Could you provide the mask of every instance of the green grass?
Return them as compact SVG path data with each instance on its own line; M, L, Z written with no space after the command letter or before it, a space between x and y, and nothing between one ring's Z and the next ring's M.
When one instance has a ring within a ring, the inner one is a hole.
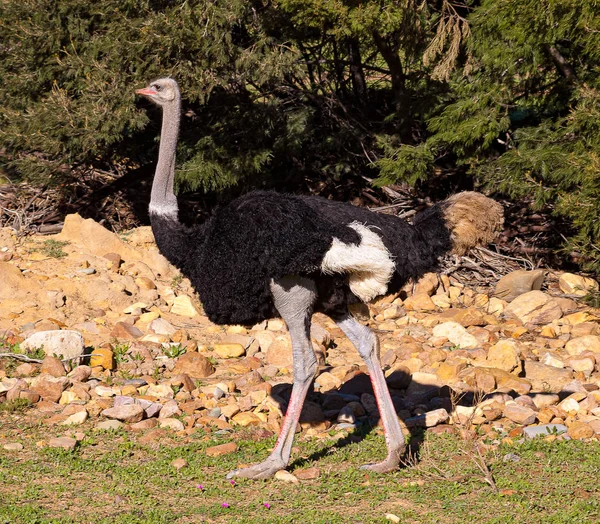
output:
M289 470L315 466L321 470L320 478L291 485L277 480L257 481L238 479L232 486L224 475L242 463L254 463L266 457L275 440L246 429L220 438L200 430L188 437L179 437L168 431L152 444L141 444L139 434L122 431L98 432L84 425L85 437L73 453L37 446L36 441L65 433L63 428L50 428L26 421L22 415L0 415L0 424L5 441L20 441L26 448L20 452L0 451L0 522L21 523L234 523L287 523L308 522L312 524L383 523L387 512L395 514L405 523L546 523L597 522L600 517L600 498L597 481L600 462L598 443L529 441L488 451L484 456L499 492L483 481L482 473L465 451L469 447L456 436L427 434L414 464L389 475L368 474L357 467L362 464L385 456L383 437L372 430L340 440L297 439ZM234 439L239 444L239 452L219 457L207 457L205 448ZM188 466L177 471L170 463L177 458L186 459ZM502 457L509 452L518 455L519 462L503 462Z
M61 249L70 243L66 241L58 241L50 239L43 242L43 247L39 251L43 254L49 257L54 258L62 258L68 255Z

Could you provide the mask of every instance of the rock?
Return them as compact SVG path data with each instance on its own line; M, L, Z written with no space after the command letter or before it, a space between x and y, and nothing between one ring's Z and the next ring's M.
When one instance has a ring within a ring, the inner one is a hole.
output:
M383 320L394 320L403 316L404 316L405 312L404 308L396 304L390 304L383 312Z
M405 366L401 364L397 364L385 373L386 378L386 382L390 388L397 389L406 389L409 385L412 379L411 371Z
M579 440L590 438L594 436L594 432L593 428L586 423L582 421L575 421L568 427L568 434L572 439Z
M170 418L176 415L180 415L182 413L176 401L174 400L170 400L165 402L160 410L159 415L159 419Z
M415 294L419 294L421 293L426 294L430 296L435 292L438 287L439 283L439 279L437 273L425 273L417 282L415 286Z
M90 366L85 365L81 365L74 368L67 376L74 382L84 382L88 380L91 375L92 371Z
M156 285L150 278L142 276L135 278L135 283L140 289L147 290L151 290L156 289Z
M104 386L98 386L93 389L94 393L100 397L107 398L115 396L115 392L112 387Z
M218 344L214 344L213 349L218 356L222 358L236 358L241 357L245 355L245 350L244 346L238 343L220 343Z
M437 325L433 329L433 335L436 337L445 337L453 344L460 347L462 349L470 349L478 347L479 344L477 340L473 335L469 334L463 326L456 322L446 322Z
M57 438L53 438L48 441L48 446L54 448L61 448L69 451L73 451L77 445L77 440L73 438L67 437L61 437Z
M598 291L599 285L597 281L591 278L581 276L570 273L563 273L559 279L559 286L562 292L568 294L575 295L580 297L584 296L591 291Z
M505 404L504 412L504 416L508 418L512 421L518 424L524 425L528 425L533 423L536 419L536 411L528 407L512 402Z
M160 428L166 428L171 429L175 431L183 431L185 428L184 424L180 420L173 418L166 418L159 421Z
M529 271L527 270L516 270L504 276L497 282L495 290L495 295L500 298L508 302L525 293L535 290L540 290L546 273L543 269Z
M116 431L124 427L123 423L117 420L103 420L96 425L96 430L112 431Z
M31 389L38 394L39 394L42 399L52 402L57 402L60 400L62 393L68 386L70 382L67 377L55 377L45 374L41 374L31 383Z
M8 451L21 451L25 448L22 444L18 443L8 443L3 445L3 449L7 450Z
M492 367L501 369L508 372L512 372L515 368L520 367L520 354L518 341L510 340L500 340L489 349L486 364Z
M547 436L551 434L559 434L563 433L567 431L567 427L561 424L544 424L540 425L529 426L523 429L524 436L531 439L540 436Z
M193 305L190 297L186 295L178 295L175 299L170 311L171 313L189 318L193 318L198 315L198 312Z
M339 411L336 421L339 423L347 423L352 424L356 423L356 417L351 407L345 406Z
M171 399L175 396L172 388L170 384L164 383L158 384L152 384L148 387L146 391L146 395L152 397L157 397L161 399Z
M243 427L250 426L257 426L262 424L262 420L254 413L250 412L241 412L232 417L232 421L237 424Z
M410 428L411 427L433 427L446 422L450 418L448 413L445 408L440 408L420 415L408 418L405 421L405 425Z
M436 374L441 381L445 383L452 383L459 379L458 378L459 373L467 367L467 363L461 360L454 360L450 359L443 362L442 361L436 371Z
M548 324L555 320L561 319L562 311L558 303L546 294L539 290L535 290L523 294L514 299L505 309L505 313L512 315L519 319L524 324L530 323L533 324Z
M413 310L420 311L434 311L438 308L427 293L418 293L407 298L403 303L405 310L409 311Z
M144 409L139 404L129 404L106 409L100 413L107 418L119 420L126 423L135 423L141 421L144 415Z
M154 418L148 418L138 422L130 425L130 428L134 431L143 431L149 429L153 429L157 427L159 423L158 419Z
M454 309L449 310L444 313L444 317L452 311L452 320L460 324L465 328L475 326L483 326L487 324L485 319L485 315L480 311L472 307L468 308L458 310Z
M232 453L237 451L238 445L234 442L229 442L224 444L213 446L206 449L206 455L213 457L220 456Z
M584 375L589 377L595 368L595 359L590 356L574 356L567 359L566 363L568 367L572 369L576 372L582 372Z
M435 374L421 372L413 373L411 382L406 390L406 397L417 397L423 400L437 395L443 384Z
M297 479L302 480L312 480L316 479L320 477L320 470L314 466L310 468L298 469L293 472Z
M108 370L112 370L116 368L116 365L113 351L108 348L97 348L92 351L90 358L90 367L100 366L104 369Z
M287 483L291 483L295 484L299 482L298 478L292 474L284 470L280 470L275 473L275 479L283 481Z
M18 365L15 369L15 376L20 377L28 377L33 375L37 373L38 369L36 365L29 363L25 363Z
M66 376L66 372L63 364L60 359L52 356L46 356L43 361L40 369L41 373L46 373L55 377Z
M526 360L524 363L525 376L531 383L534 391L553 393L559 393L563 388L563 386L570 382L573 378L572 372L568 370L545 365L539 362Z
M318 384L321 392L329 391L340 388L343 382L336 376L331 373L327 372L322 372L316 379L316 384Z
M177 328L176 328L169 322L162 318L157 318L148 323L148 330L154 334L170 336L177 332Z
M565 412L570 415L576 414L581 410L579 403L576 399L571 397L568 397L561 402L560 401L559 407Z
M75 413L71 415L60 424L64 425L79 425L84 423L88 418L88 413L85 409Z
M177 458L179 459L175 459L171 462L171 466L175 468L178 471L188 465L188 463L185 459L181 458Z
M292 369L293 362L291 342L288 336L282 335L276 337L268 347L266 354L265 363L282 368Z
M570 355L578 355L586 351L590 351L594 353L600 353L600 336L594 335L588 335L580 337L574 338L570 340L566 343L565 348L566 352Z
M85 347L83 336L78 331L64 330L56 330L52 331L40 331L33 334L20 344L21 348L27 350L34 350L42 347L47 356L57 356L63 360L67 359L78 360L82 356Z
M110 334L111 337L120 340L136 340L143 336L143 332L136 327L132 325L125 322L117 322L114 326Z
M174 369L173 370L173 374L180 374L184 373L193 378L204 378L212 375L215 371L215 369L206 357L196 352L188 352L178 358Z

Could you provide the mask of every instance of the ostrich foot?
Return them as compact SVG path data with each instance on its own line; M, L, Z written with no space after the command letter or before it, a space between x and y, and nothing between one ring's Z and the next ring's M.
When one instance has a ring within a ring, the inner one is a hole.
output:
M403 454L403 450L399 450L391 453L388 456L384 461L376 463L363 465L360 469L371 471L378 473L386 473L394 471L398 469L401 459L401 455Z
M270 478L275 475L276 472L285 468L286 464L281 460L269 457L269 458L262 462L253 466L234 470L227 474L227 480L236 477L254 479L265 479Z

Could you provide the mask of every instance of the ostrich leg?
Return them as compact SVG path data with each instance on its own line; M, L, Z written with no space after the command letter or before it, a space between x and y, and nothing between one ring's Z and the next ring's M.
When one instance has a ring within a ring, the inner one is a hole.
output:
M286 323L291 337L293 357L294 380L291 397L276 445L271 454L265 461L250 467L234 470L228 474L227 479L235 476L256 479L262 479L271 477L279 470L284 469L289 462L293 440L304 401L317 371L317 361L310 340L310 321L312 314L312 309L316 296L315 285L311 280L299 277L286 277L271 283L271 290L276 308Z
M404 438L389 392L379 360L379 345L377 337L371 330L354 319L348 311L343 316L334 319L336 323L354 345L365 362L370 376L383 425L388 453L386 459L381 462L362 466L362 468L381 473L392 471L396 469L405 450L405 443Z

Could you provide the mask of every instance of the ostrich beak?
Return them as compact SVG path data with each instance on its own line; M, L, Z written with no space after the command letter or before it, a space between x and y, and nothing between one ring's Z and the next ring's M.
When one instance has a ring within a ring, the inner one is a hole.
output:
M156 90L152 88L148 87L144 88L135 90L135 93L140 95L149 96L157 95L158 94Z

